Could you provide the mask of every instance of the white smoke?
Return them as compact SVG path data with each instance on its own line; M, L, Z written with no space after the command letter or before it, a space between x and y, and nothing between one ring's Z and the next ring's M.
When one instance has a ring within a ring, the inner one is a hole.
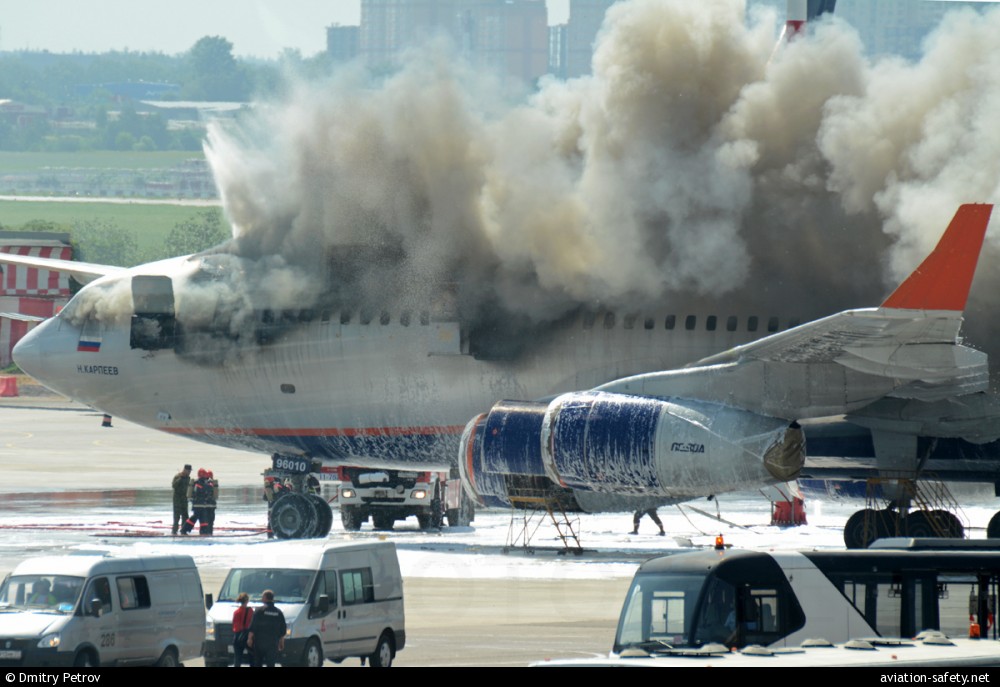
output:
M854 30L835 18L818 22L807 35L775 51L774 16L765 12L749 19L740 0L630 0L611 7L595 51L593 76L563 82L546 80L526 102L508 105L493 80L471 71L440 44L407 56L398 72L374 85L357 65L322 83L299 83L284 102L264 105L238 130L213 126L206 151L234 229L234 254L255 264L242 272L260 284L237 301L279 298L268 262L276 261L297 304L322 299L337 282L329 257L337 246L396 256L355 277L363 298L381 302L425 301L444 281L462 283L469 312L490 304L537 321L556 318L578 305L656 303L671 295L799 306L806 315L843 307L873 305L930 250L960 203L1000 201L1000 131L995 124L1000 95L1000 11L951 13L931 38L920 61L868 60Z

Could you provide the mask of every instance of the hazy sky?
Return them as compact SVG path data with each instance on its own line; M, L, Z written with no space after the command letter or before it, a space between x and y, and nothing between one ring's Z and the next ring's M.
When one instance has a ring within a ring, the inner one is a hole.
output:
M298 48L306 57L325 49L325 28L331 24L356 25L360 23L360 0L0 0L0 50L48 50L52 52L102 52L110 50L157 51L172 54L187 51L200 37L219 34L232 42L236 55L273 57L286 47ZM569 0L547 0L550 23L565 23Z

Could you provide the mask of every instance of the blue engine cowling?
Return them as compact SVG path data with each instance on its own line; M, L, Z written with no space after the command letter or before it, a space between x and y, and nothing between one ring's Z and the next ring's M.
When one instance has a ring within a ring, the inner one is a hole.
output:
M599 492L636 498L683 499L794 479L805 460L803 433L796 423L714 403L680 399L662 399L601 392L582 392L562 395L548 404L504 401L468 424L463 440L460 461L465 487L485 505L509 505L512 479L542 480L573 491Z

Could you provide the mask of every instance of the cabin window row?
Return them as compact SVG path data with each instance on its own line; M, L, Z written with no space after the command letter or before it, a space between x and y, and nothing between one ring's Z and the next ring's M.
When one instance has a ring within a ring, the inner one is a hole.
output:
M743 323L743 331L752 332L765 331L770 334L778 331L782 328L779 318L774 316L765 319L757 316L748 316ZM675 315L666 315L662 322L662 328L668 331L677 330L694 331L699 329L699 318L695 315L689 315L682 318ZM728 332L735 332L741 329L738 316L729 316L724 319L714 315L704 317L702 329L706 331L717 331L721 328ZM612 329L618 324L615 312L608 312L603 315L602 321L604 329ZM639 323L639 316L635 314L626 314L623 319L623 328L628 329L636 329ZM586 329L593 328L598 320L598 314L588 313L583 316L582 326ZM642 327L647 330L653 330L660 326L655 317L644 317L642 321ZM789 329L799 325L800 321L794 318L787 321L785 328Z
M345 310L337 314L326 311L319 313L309 309L297 310L276 311L266 310L258 311L256 319L263 324L286 324L312 322L318 318L323 322L329 322L339 317L339 322L342 326L356 322L362 325L369 325L376 322L382 325L388 325L393 321L390 313L384 310L380 311L368 310L355 311ZM398 323L405 327L418 322L423 326L429 325L431 320L430 311L422 311L415 313L404 311L399 314Z
M753 316L746 317L741 324L740 318L734 315L723 318L712 315L700 319L695 315L680 316L667 314L661 321L653 317L640 318L638 314L629 313L622 317L622 328L629 330L641 327L646 330L662 329L668 331L718 331L735 332L739 331L775 333L783 328L790 329L800 325L800 319L790 318L783 327L779 318L775 316L764 318ZM362 325L370 325L376 321L381 325L389 325L393 318L389 311L362 310L358 311L345 310L339 313L339 324L346 325L356 322ZM317 315L315 311L306 309L299 311L279 311L263 310L258 313L258 320L264 324L275 324L314 321ZM418 322L422 326L429 326L431 319L430 312L425 310L418 313L403 311L399 314L398 323L405 327ZM599 319L605 329L612 329L618 326L618 315L614 312L605 312ZM597 325L599 318L597 313L585 313L582 319L583 329L591 329ZM329 312L323 312L318 314L323 322L330 322L335 316Z

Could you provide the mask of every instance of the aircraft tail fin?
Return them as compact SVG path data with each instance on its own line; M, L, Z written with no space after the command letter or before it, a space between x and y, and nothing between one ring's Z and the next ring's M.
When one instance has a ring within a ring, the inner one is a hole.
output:
M993 206L989 204L966 204L960 206L937 246L917 268L882 304L882 308L925 310L964 311Z

